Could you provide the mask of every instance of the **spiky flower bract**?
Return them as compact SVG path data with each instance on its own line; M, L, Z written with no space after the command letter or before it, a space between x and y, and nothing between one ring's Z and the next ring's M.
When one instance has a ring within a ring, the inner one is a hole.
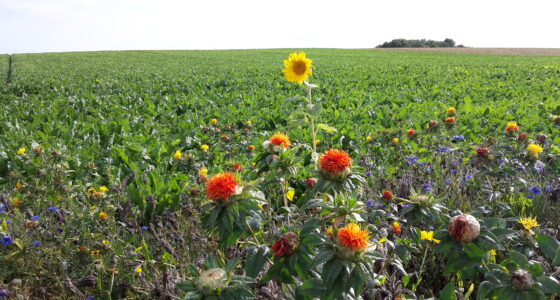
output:
M350 223L343 228L338 231L337 238L339 243L344 247L355 251L359 251L363 250L367 248L369 244L369 234L366 230L362 230L358 225L354 223Z
M270 143L274 146L281 146L286 149L287 148L291 145L291 143L288 136L284 134L280 133L276 133L269 139Z
M306 81L308 77L312 75L312 60L307 58L305 52L301 52L297 53L291 53L288 59L283 61L285 67L282 71L287 80L291 82L297 82L301 84Z
M236 188L238 183L235 177L232 173L228 172L227 173L223 173L212 176L208 181L206 188L207 196L212 200L216 200L220 199L224 200L228 200L230 196L236 192Z
M349 168L352 160L349 155L344 151L335 149L331 149L326 151L324 155L321 156L320 161L320 167L322 170L334 175L338 174Z
M515 133L519 132L519 127L517 123L515 122L508 122L506 126L505 131L507 133Z
M529 217L527 218L520 218L518 222L527 230L530 230L535 227L538 227L539 225L537 222L536 218Z

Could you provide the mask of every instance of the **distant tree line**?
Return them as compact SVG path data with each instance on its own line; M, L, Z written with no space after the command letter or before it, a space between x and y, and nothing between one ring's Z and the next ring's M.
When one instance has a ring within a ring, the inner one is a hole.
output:
M460 47L464 47L464 45L456 45L454 39L447 38L443 41L438 41L422 39L418 40L397 39L391 40L393 41L383 43L382 45L379 45L375 48L447 48Z

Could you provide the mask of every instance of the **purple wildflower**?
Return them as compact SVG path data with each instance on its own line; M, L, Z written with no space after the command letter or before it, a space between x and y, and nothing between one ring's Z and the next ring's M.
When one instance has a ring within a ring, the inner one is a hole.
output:
M13 244L13 241L11 237L6 235L5 235L1 238L0 242L0 244L1 242L3 246L9 246Z

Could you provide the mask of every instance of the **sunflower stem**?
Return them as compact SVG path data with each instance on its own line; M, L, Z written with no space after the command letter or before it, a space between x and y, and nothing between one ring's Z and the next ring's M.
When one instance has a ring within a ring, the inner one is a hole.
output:
M316 142L316 136L315 121L313 116L309 115L309 119L312 138L311 144L313 153L312 152L312 157L314 164L314 168L317 169L317 165L318 163L317 159ZM308 104L312 105L312 97L311 92L312 88L311 87L306 85L307 91L307 98Z

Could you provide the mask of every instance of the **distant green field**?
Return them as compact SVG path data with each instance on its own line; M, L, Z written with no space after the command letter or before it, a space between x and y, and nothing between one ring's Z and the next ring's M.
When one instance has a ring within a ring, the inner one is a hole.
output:
M285 99L298 94L297 90L281 77L282 62L292 50L207 51L145 51L24 54L14 55L13 85L1 94L10 104L4 106L2 124L16 116L20 122L27 124L16 131L2 125L2 142L4 147L16 147L30 140L52 144L64 141L70 150L76 145L91 147L92 155L102 153L113 144L121 144L123 140L150 135L166 141L182 138L190 131L215 117L226 123L252 121L259 130L286 129L289 112L283 104ZM391 52L364 50L313 50L306 50L316 66L311 81L320 85L315 94L324 104L324 121L338 129L340 136L362 141L363 137L383 129L402 130L410 127L423 128L430 119L441 120L443 111L450 106L456 107L460 115L456 131L475 140L502 130L506 120L517 120L524 130L549 133L551 124L538 121L553 112L560 113L560 57L497 56ZM104 134L111 135L116 122L120 128L109 144L99 143ZM294 138L304 138L305 131L293 132ZM10 139L5 138L9 130Z
M0 54L0 85L4 85L6 81L8 69L9 61L9 56Z

